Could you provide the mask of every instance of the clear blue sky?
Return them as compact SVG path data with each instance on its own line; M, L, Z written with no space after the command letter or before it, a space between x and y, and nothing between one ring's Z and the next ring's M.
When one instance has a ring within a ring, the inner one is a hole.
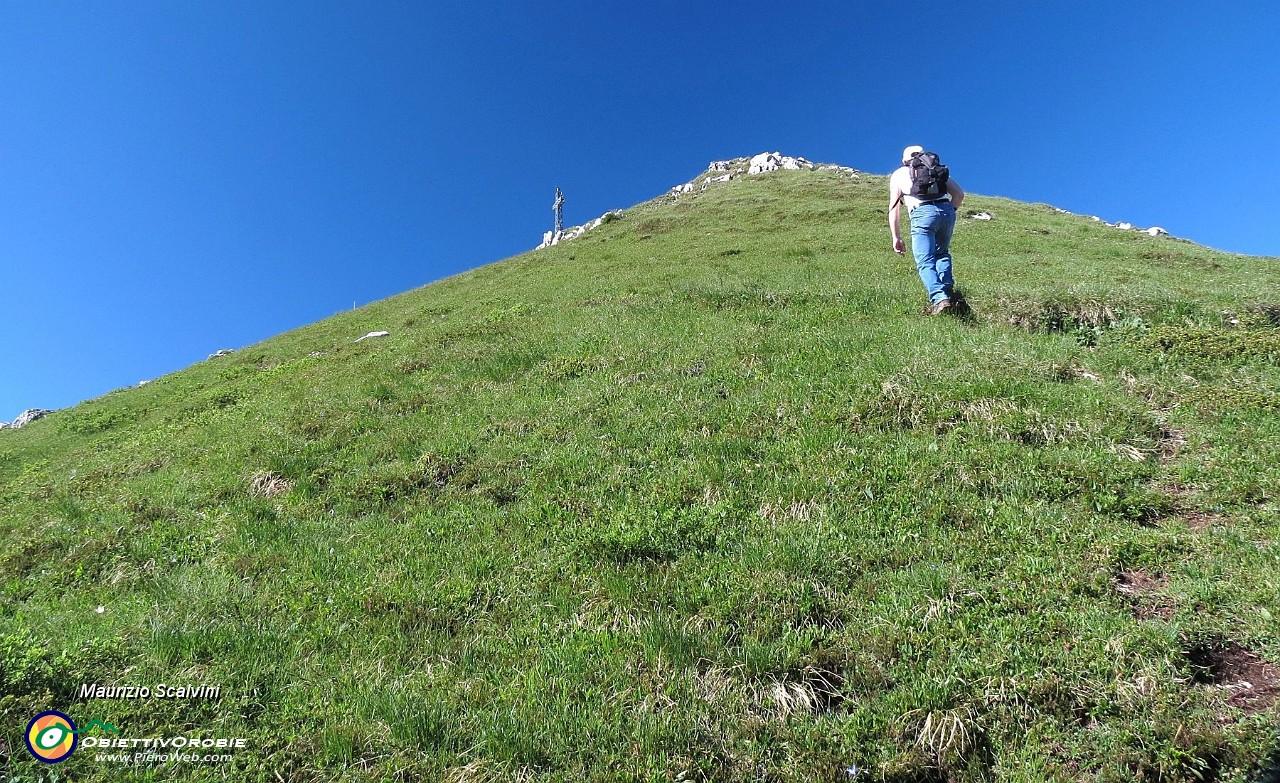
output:
M239 348L330 315L534 247L550 224L554 187L565 189L567 225L646 200L699 173L709 161L773 150L886 174L911 142L938 150L965 188L1169 230L1215 248L1280 257L1280 219L1249 206L1275 200L1271 160L1280 148L1280 5L1271 0L1223 4L1148 2L809 2L800 10L759 2L523 3L168 1L79 3L0 0L0 421L31 407L59 408L187 366L220 348Z

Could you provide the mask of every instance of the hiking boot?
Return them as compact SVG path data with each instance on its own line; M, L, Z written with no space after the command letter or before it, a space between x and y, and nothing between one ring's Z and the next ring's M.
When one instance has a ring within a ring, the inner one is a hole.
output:
M938 315L948 310L952 307L952 301L948 298L944 298L937 301L930 309L930 315Z

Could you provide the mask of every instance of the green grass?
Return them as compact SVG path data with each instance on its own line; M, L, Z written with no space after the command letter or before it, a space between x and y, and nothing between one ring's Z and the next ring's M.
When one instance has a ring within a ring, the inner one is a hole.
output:
M1278 745L1275 703L1241 700L1222 650L1245 651L1259 672L1280 672L1279 263L1114 229L1042 206L971 196L965 207L993 212L992 222L961 220L953 247L971 318L922 318L924 295L911 263L889 252L883 177L781 171L643 204L575 241L489 265L0 434L0 735L13 757L0 771L13 780L836 781L856 764L862 781L1245 781ZM250 740L229 765L124 767L96 761L86 748L56 768L39 767L21 748L26 721L46 708L110 722L137 738L195 731ZM210 703L80 701L80 684L220 684L223 698ZM1156 590L1117 589L1133 572L1152 575ZM392 336L353 343L375 328Z

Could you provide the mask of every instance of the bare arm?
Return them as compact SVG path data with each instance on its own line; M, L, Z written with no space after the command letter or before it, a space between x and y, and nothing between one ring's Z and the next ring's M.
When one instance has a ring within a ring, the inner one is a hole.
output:
M890 204L888 212L888 220L894 252L902 255L905 251L905 246L901 237L900 228L900 219L901 205L903 193L896 185L891 177L890 181L889 196Z
M947 191L951 198L951 202L954 207L958 209L966 195L963 190L954 179L948 179L947 187Z

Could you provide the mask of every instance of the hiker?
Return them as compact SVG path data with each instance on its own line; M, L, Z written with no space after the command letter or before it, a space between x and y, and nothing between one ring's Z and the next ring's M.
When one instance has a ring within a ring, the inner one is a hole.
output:
M917 145L905 148L902 155L903 165L890 175L889 186L890 207L888 217L894 253L904 255L905 247L900 230L900 205L905 204L908 210L912 249L920 278L928 294L930 303L928 314L933 315L941 314L953 306L954 290L950 245L957 210L964 198L964 192L934 154Z

